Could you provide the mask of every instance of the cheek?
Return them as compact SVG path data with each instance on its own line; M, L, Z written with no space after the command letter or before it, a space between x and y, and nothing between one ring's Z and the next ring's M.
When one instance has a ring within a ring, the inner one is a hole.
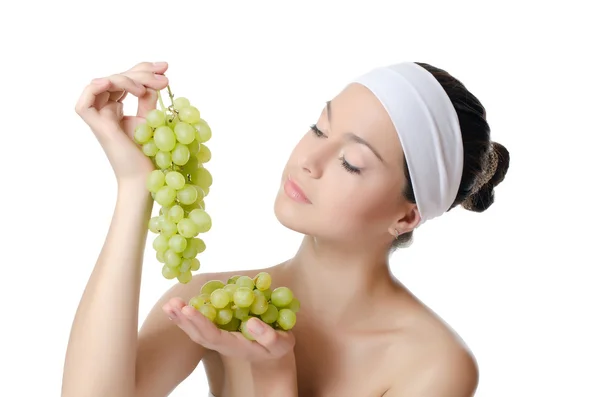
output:
M350 229L360 233L361 230L368 230L386 228L392 220L395 206L398 200L397 193L386 187L366 187L362 184L358 184L351 189L345 190L343 184L338 186L337 192L335 189L329 190L328 198L323 198L327 203L327 208L324 215L332 222L339 222L343 224L344 228Z

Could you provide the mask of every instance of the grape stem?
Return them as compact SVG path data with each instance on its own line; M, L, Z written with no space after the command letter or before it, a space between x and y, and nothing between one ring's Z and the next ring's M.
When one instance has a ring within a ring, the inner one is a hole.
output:
M166 108L164 104L160 90L157 90L158 98L161 108L161 109L163 112L167 109Z
M170 106L166 107L163 101L162 95L160 90L157 90L159 103L160 103L161 109L164 112L169 116L169 122L173 121L174 118L178 116L178 112L174 107L174 96L169 85L166 86L171 104Z

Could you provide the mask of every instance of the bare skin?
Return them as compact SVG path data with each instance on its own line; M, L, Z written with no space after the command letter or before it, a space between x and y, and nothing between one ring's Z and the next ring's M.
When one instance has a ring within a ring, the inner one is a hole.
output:
M124 73L89 85L76 108L79 115L90 125L107 154L120 186L114 216L106 241L83 296L74 321L67 352L62 396L122 396L165 397L203 361L211 390L217 397L254 396L249 387L255 380L251 363L238 358L226 357L193 341L178 319L172 320L166 314L175 309L181 317L184 304L210 279L225 280L235 274L254 275L260 271L270 271L275 284L290 286L302 304L293 333L295 342L292 356L298 388L289 396L316 397L325 396L396 397L401 396L472 397L477 384L477 369L474 358L453 331L391 275L388 266L389 247L395 235L412 230L420 219L416 206L402 199L400 193L405 182L401 166L403 153L390 121L377 100L362 87L353 85L341 92L321 114L315 131L310 130L293 151L282 175L282 187L275 201L275 215L283 225L306 235L296 254L284 264L248 271L196 275L191 282L174 286L160 298L136 334L143 248L146 237L151 201L143 183L151 165L129 138L138 119L121 119L118 100L124 91L140 97L140 118L157 102L152 90L166 87L166 81L155 77L164 73L168 67L143 63ZM289 176L301 187L311 203L295 201L283 188ZM345 135L350 130L370 144L377 153ZM350 172L339 158L343 158L354 171Z

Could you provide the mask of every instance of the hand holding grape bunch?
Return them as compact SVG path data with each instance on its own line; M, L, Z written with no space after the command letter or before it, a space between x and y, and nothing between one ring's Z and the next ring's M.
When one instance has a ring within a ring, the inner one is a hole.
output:
M296 325L296 314L300 309L300 303L289 288L281 286L276 288L271 287L271 275L265 272L261 272L253 278L246 276L233 276L225 283L220 280L210 280L203 285L198 295L192 298L187 304L180 299L173 299L162 308L168 316L198 344L227 356L238 357L253 361L282 357L294 347L294 338L290 331Z
M106 154L113 169L119 184L130 182L140 185L154 168L149 158L142 153L133 140L135 128L144 121L150 111L156 108L157 96L157 91L165 88L168 84L168 79L163 75L169 66L163 62L155 63L143 62L124 72L95 79L84 89L75 107L76 112L92 130ZM138 98L137 115L123 115L123 102L129 93Z

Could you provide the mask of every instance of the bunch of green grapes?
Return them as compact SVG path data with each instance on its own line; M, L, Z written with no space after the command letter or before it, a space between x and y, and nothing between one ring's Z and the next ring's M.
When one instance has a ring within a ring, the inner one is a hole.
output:
M202 287L199 294L190 300L189 305L193 307L214 323L221 329L234 332L239 331L249 340L255 340L245 326L250 317L257 317L274 328L287 331L292 329L296 323L296 314L300 309L300 302L294 295L290 288L281 286L271 290L272 278L268 272L260 272L253 278L246 276L233 276L225 283L219 280L209 280Z
M153 160L155 168L148 176L146 186L155 202L161 207L158 215L151 218L148 227L152 233L158 234L153 242L157 260L163 264L162 275L168 280L176 278L182 283L188 283L192 278L192 272L200 270L200 263L196 256L205 251L206 245L198 235L209 231L212 226L212 219L205 210L204 199L208 194L213 181L211 173L204 166L211 158L211 151L205 144L212 136L211 129L205 120L201 118L199 110L185 97L174 98L169 86L167 87L171 103L170 107L165 107L159 92L160 109L154 109L147 114L145 122L135 128L134 139L140 146L144 154Z

